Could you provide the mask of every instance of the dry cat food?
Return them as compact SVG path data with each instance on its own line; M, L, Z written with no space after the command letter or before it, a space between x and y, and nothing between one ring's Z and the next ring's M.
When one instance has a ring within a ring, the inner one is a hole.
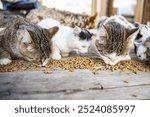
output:
M48 74L52 73L52 69L59 68L60 68L64 69L69 70L72 72L75 70L73 69L89 69L95 74L98 72L96 71L106 70L117 71L115 70L127 71L131 71L135 73L137 73L137 71L149 71L150 69L150 65L136 60L124 61L121 62L114 66L106 65L102 60L98 59L94 59L86 57L82 57L76 56L78 57L72 57L66 58L62 60L53 60L49 62L49 64L45 65L47 66L43 68L43 72L47 74ZM0 72L9 72L21 70L21 71L30 70L41 70L40 67L37 66L26 61L20 60L14 60L11 64L7 65L0 65Z
M19 71L34 70L38 70L39 68L37 65L33 64L32 64L29 62L22 60L13 60L13 62L7 65L0 65L0 72L6 72Z

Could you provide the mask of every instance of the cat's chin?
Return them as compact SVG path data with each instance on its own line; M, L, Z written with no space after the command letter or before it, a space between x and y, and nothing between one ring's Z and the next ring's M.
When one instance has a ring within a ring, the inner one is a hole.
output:
M104 60L104 61L106 64L114 66L115 65L119 62L121 61L114 61Z
M104 60L105 63L113 66L122 61L129 60L131 60L131 58L128 54L127 56L121 56L117 59L113 61L110 60L106 58Z

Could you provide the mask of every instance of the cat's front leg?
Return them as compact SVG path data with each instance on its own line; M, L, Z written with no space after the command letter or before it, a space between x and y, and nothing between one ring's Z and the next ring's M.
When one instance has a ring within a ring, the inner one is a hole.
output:
M61 58L59 47L58 49L56 46L52 46L52 59L58 60L62 59Z
M2 49L0 49L0 65L6 65L12 62L11 57L9 53L5 51L2 51Z
M1 58L0 61L0 65L6 65L12 62L12 60L7 58Z

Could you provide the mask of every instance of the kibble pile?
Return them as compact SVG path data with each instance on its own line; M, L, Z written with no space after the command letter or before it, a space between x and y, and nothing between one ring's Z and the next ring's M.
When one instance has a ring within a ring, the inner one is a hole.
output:
M114 66L106 65L102 60L98 59L94 59L86 57L82 57L76 56L78 57L72 57L66 58L62 60L56 61L58 60L53 60L48 63L42 70L43 70L44 73L50 73L53 69L58 68L66 69L67 70L74 71L74 69L90 69L95 75L97 71L108 70L114 71L118 70L123 71L131 71L135 73L137 73L139 71L149 71L150 69L150 65L136 60L124 61L121 62ZM36 70L41 70L41 68L38 66L34 64L32 64L26 61L20 60L14 60L11 64L7 65L0 65L0 72L10 72L15 71Z
M13 62L7 65L0 65L0 72L7 72L18 71L33 70L37 70L40 68L38 66L29 62L22 60L13 60Z

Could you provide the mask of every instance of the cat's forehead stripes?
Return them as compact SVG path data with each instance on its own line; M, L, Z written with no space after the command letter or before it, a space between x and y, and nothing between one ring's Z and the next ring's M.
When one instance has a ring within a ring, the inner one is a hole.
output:
M87 41L91 40L92 35L89 31L85 29L81 29L81 31L79 35L80 39L83 40L87 40Z

